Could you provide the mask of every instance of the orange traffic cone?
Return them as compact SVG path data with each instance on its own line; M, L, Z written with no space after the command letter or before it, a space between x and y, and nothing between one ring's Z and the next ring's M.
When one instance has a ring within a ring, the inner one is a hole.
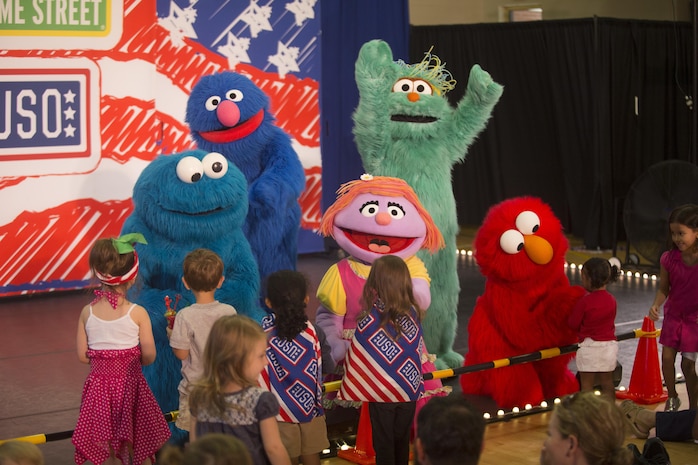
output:
M617 391L616 398L629 399L641 404L652 404L662 402L668 398L668 394L663 388L662 380L657 347L656 335L654 336L645 336L641 337L638 345L629 387L628 391ZM649 317L645 316L642 327L642 332L655 332L654 322Z
M375 465L375 452L372 443L372 432L367 402L363 402L361 408L356 438L356 443L355 447L344 450L338 450L337 456L346 460L363 465Z

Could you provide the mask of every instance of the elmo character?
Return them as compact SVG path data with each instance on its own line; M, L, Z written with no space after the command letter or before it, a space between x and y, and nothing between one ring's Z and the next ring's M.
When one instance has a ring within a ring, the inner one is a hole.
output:
M585 292L580 286L570 286L564 267L568 244L560 223L548 205L535 197L520 197L503 201L490 209L475 237L475 257L486 280L484 293L477 299L468 327L468 349L464 365L473 365L575 343L577 335L567 326L567 318L574 304ZM501 408L537 404L544 400L578 391L579 385L567 366L574 354L568 354L552 358L462 375L460 381L463 393L490 396Z

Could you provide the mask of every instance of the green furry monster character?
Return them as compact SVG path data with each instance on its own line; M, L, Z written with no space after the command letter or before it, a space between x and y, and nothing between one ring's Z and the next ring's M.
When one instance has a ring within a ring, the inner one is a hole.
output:
M454 351L453 347L457 326L457 307L460 288L457 271L456 237L459 229L454 195L452 191L451 175L453 164L463 161L470 145L485 126L504 89L477 65L472 66L465 94L456 107L450 105L444 94L455 87L455 81L438 58L427 51L423 61L413 65L393 60L392 51L387 43L381 40L373 40L362 45L355 67L355 77L359 92L359 103L353 115L353 134L366 172L375 175L396 177L406 180L417 194L440 230L446 242L446 247L435 254L419 252L419 256L425 263L431 279L431 303L423 323L425 340L428 350L437 356L436 365L438 369L456 368L462 365L464 357Z

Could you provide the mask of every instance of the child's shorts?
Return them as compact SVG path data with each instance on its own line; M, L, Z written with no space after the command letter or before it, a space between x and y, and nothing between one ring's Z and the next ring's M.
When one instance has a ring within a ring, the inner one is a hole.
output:
M190 431L190 427L191 417L188 400L189 394L187 393L179 392L179 409L177 417L175 421L175 425L179 428L186 431Z
M587 337L580 343L577 351L576 360L577 368L579 372L611 372L615 370L617 364L618 344L616 340L608 341L596 341Z
M303 423L298 423L278 422L281 439L291 458L307 455L312 455L320 453L325 449L329 448L329 442L327 436L327 430L325 416L318 416L309 422Z

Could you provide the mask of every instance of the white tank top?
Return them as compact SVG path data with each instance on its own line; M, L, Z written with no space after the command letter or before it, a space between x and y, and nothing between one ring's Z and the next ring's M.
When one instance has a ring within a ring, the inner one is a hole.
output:
M121 349L128 349L139 345L139 326L134 322L130 316L131 311L137 304L133 304L125 315L118 319L109 321L101 319L94 315L90 305L90 314L85 325L85 329L87 336L89 349L98 350Z

